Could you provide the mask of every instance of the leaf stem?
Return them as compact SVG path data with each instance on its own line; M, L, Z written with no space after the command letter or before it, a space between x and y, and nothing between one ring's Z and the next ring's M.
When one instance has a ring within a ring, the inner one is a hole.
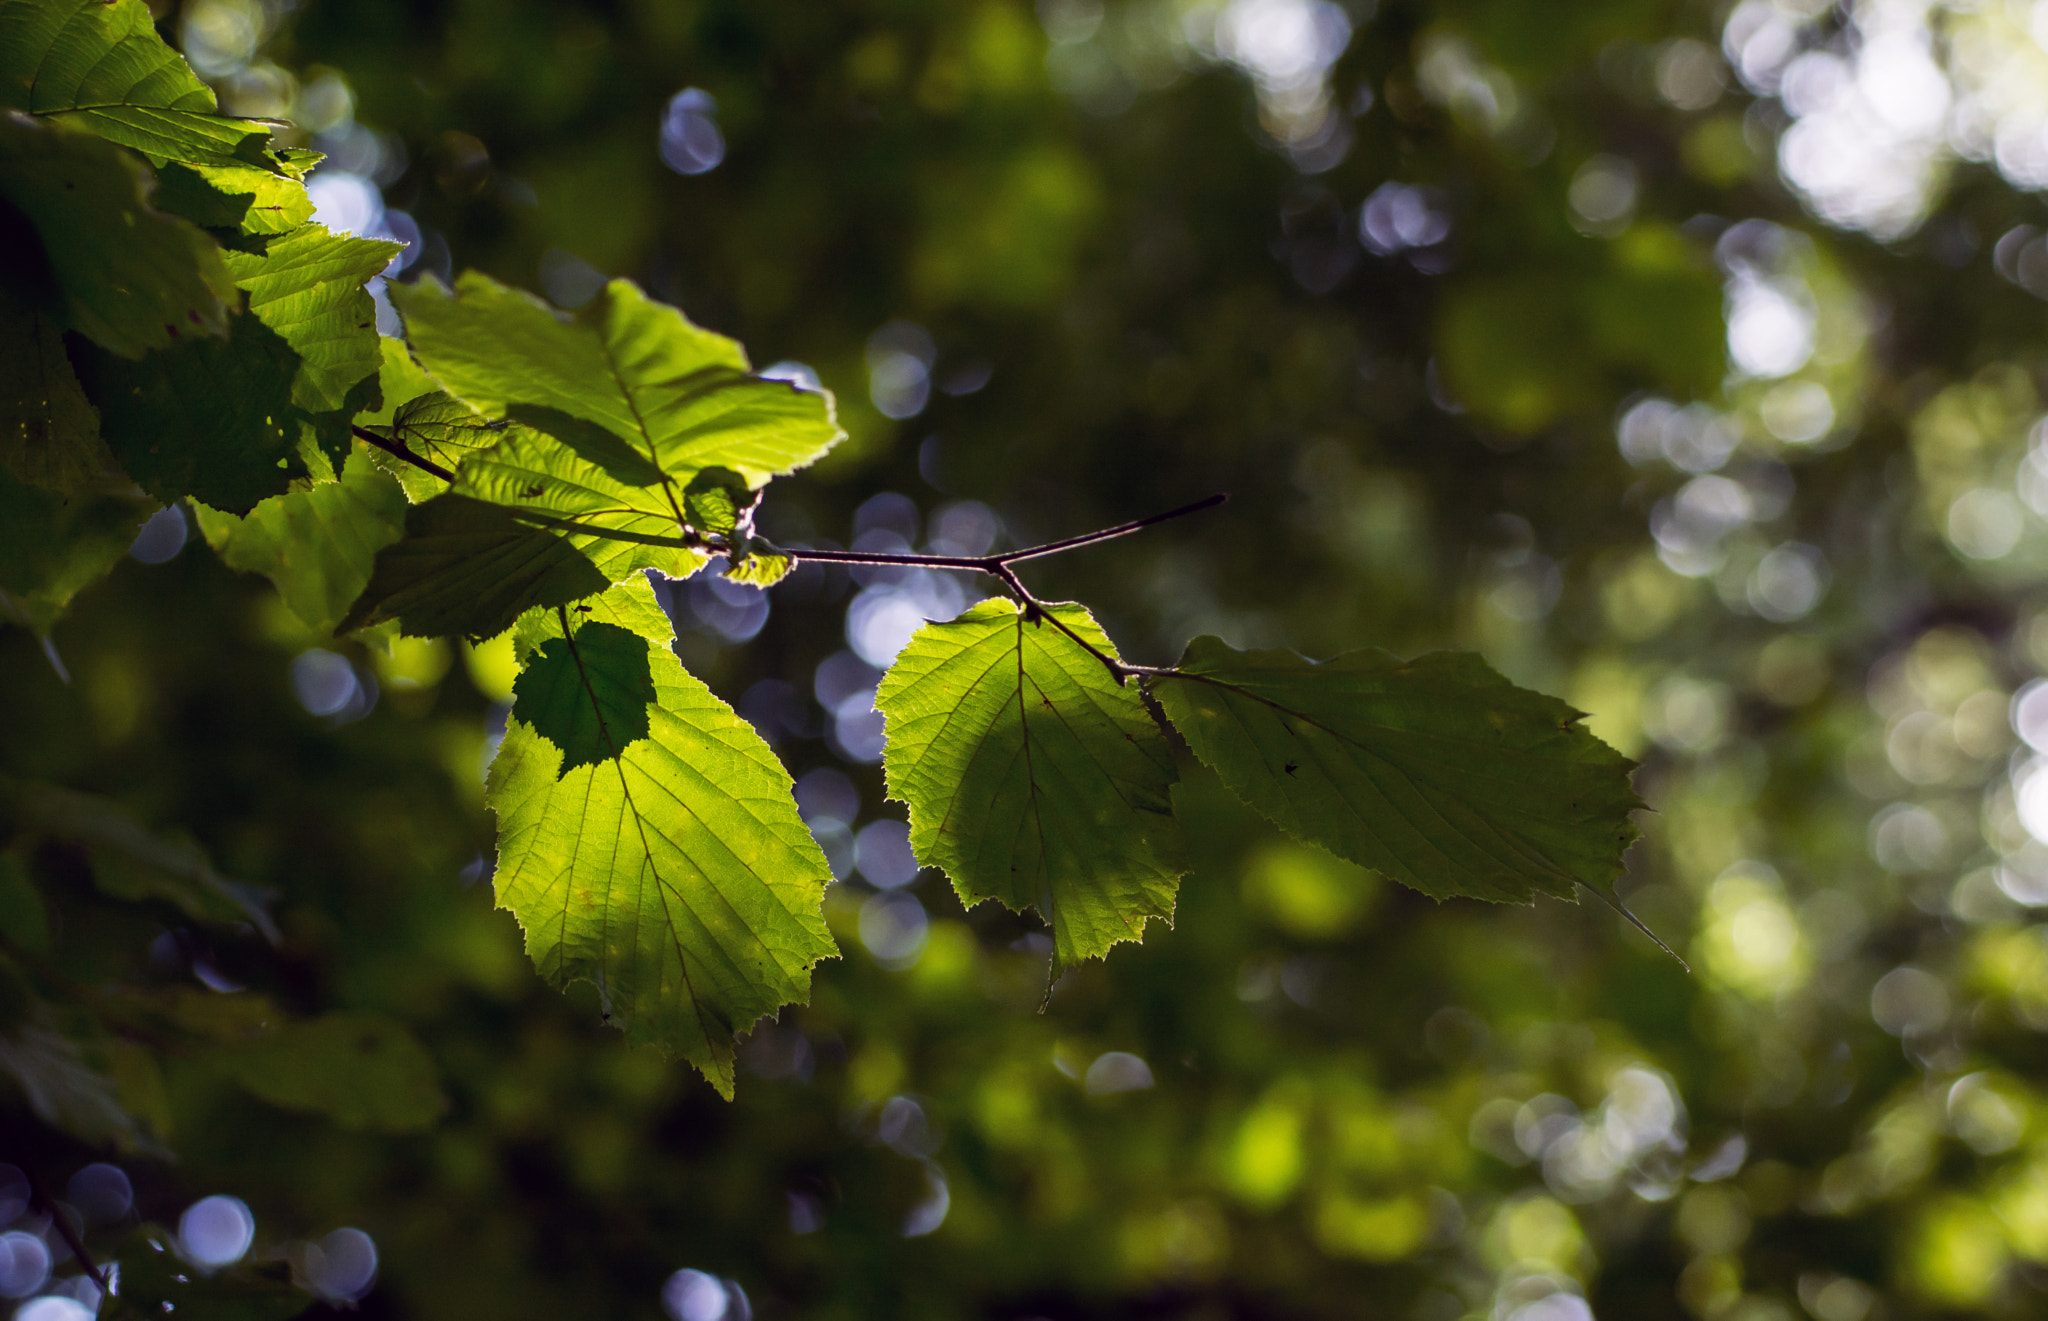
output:
M781 547L757 538L764 552L803 562L855 564L950 569L991 574L1022 593L1022 586L1006 568L1010 564L1072 550L1119 538L1164 522L1217 507L1229 499L1228 493L1218 493L1189 504L1084 534L1026 548L982 556L952 556L914 553ZM525 520L601 539L723 553L732 550L725 538L704 535L688 529L682 537L669 537L623 532L502 505ZM401 441L388 438L357 424L350 431L359 439L445 481L454 482L454 472L414 452ZM1022 598L1031 603L1028 592Z
M450 483L454 482L454 473L438 464L415 453L400 441L385 438L362 426L351 424L351 432L363 441Z
M78 1232L66 1216L64 1207L51 1197L33 1164L24 1162L24 1171L29 1182L32 1206L50 1216L52 1224L104 1297L110 1291L107 1276L95 1262Z

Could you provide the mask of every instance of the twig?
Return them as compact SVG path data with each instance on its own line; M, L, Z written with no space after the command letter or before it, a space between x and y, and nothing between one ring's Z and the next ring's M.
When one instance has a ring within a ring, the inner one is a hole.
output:
M76 1229L65 1216L63 1207L52 1198L31 1164L23 1169L30 1186L31 1204L48 1213L59 1235L75 1255L86 1272L104 1295L110 1292L106 1275L95 1262Z
M945 569L986 573L1023 592L1007 565L1079 548L1126 536L1154 525L1219 506L1230 498L1223 492L1180 507L1088 533L1022 549L981 556L963 556L782 547L760 540L762 553L783 556L799 562L858 564ZM619 531L505 505L514 516L530 522L600 539L726 553L731 549L724 538L700 534L686 527L685 536L671 537ZM355 437L452 484L456 474L402 444L359 425L350 426ZM1021 599L1034 603L1026 591Z
M417 454L401 442L383 437L362 426L351 424L351 432L358 438L445 481L454 482L454 473L438 464Z

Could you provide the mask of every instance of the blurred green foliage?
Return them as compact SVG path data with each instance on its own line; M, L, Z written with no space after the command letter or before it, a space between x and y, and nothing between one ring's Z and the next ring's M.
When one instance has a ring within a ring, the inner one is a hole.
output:
M49 501L0 475L0 518L101 528L107 554L0 608L32 627L0 631L0 1070L13 1077L0 1154L54 1191L90 1160L117 1159L135 1182L133 1211L87 1223L89 1243L172 1289L126 1239L216 1193L254 1210L256 1278L332 1279L309 1251L346 1225L376 1241L370 1316L661 1316L741 1316L729 1279L762 1317L1792 1318L2037 1315L2048 1264L2047 853L2048 611L2040 126L2026 94L2048 71L2023 9L1999 5L1698 5L1142 0L946 5L188 0L159 16L231 113L285 117L330 159L312 176L325 223L410 241L405 279L472 268L571 304L624 274L770 362L804 362L837 394L851 439L760 511L771 538L938 540L992 512L1015 545L1231 490L1225 511L1029 570L1036 591L1087 599L1133 661L1169 662L1194 632L1308 652L1472 646L1516 681L1563 695L1642 770L1648 813L1621 893L1694 967L1691 976L1598 909L1437 904L1275 836L1189 758L1175 793L1192 860L1171 929L1068 974L1043 1015L1043 934L991 904L964 913L934 873L908 887L926 926L845 866L885 875L882 780L841 700L850 605L890 584L803 568L755 604L671 584L683 663L770 732L843 879L826 898L843 959L821 965L812 1001L743 1045L736 1101L601 1029L597 996L543 987L490 898L481 766L510 699L508 657L486 649L326 642L162 515L110 577L62 604L127 542L143 510ZM97 806L59 829L15 806L14 785L60 785ZM364 1060L343 1078L294 1058L299 1038L342 1032ZM42 1017L57 986L93 1006L100 1033ZM156 861L109 843L108 821L161 844Z

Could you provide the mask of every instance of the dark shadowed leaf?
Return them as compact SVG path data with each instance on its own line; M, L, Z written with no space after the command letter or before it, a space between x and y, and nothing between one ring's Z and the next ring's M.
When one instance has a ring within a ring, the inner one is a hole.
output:
M648 707L657 700L649 663L649 640L609 623L590 622L568 637L549 638L524 664L515 685L513 715L563 752L560 775L582 765L595 765L614 758L649 732Z
M406 636L496 636L532 607L562 605L604 590L608 582L581 552L556 533L522 523L505 510L458 495L443 495L406 511L404 538L378 551L370 582L338 628L344 633L395 618Z
M248 1044L228 1050L218 1059L240 1085L261 1099L285 1109L326 1115L342 1128L380 1132L414 1132L430 1127L446 1108L433 1059L406 1026L385 1016L359 1013L335 1013L307 1021L291 1023Z
M41 243L56 301L47 309L61 316L66 324L113 352L131 358L186 338L221 334L237 297L219 247L195 225L152 208L148 201L150 182L146 168L131 156L86 134L62 132L17 115L0 114L0 196L25 215ZM37 255L12 253L9 264L24 272L37 263Z
M1620 873L1622 853L1638 833L1629 813L1642 805L1629 785L1630 762L1584 729L1581 714L1552 697L1517 688L1470 653L1435 652L1406 662L1379 650L1351 652L1318 664L1284 651L1237 652L1212 636L1193 640L1175 675L1151 680L1152 691L1198 757L1244 800L1290 833L1435 897L1462 896L1525 903L1539 893L1572 900L1580 883L1605 892Z

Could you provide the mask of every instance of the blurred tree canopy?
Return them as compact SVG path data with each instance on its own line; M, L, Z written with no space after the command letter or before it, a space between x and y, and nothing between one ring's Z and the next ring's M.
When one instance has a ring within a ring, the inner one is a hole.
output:
M1228 489L1226 509L1032 569L1042 595L1086 598L1131 660L1167 663L1196 632L1312 654L1461 647L1588 712L1651 806L1620 892L1693 972L1593 906L1438 904L1275 834L1186 755L1176 796L1192 856L1170 929L1067 973L1044 1012L1044 929L915 871L901 805L884 802L874 681L918 620L969 604L953 576L806 566L766 592L709 578L660 585L684 663L768 737L835 872L825 914L840 947L811 996L742 1044L737 1099L603 1029L595 990L549 991L494 901L481 771L507 723L510 648L332 641L200 539L194 508L139 505L72 508L120 563L104 581L0 563L53 585L0 628L0 1005L20 1028L0 1039L0 1287L32 1321L62 1321L96 1298L53 1207L70 1205L96 1257L158 1223L243 1265L181 1283L189 1315L290 1315L308 1303L388 1317L1326 1317L1770 1321L2039 1314L2048 1274L2048 370L2048 22L2017 0L1526 4L1511 0L872 0L868 3L190 0L154 12L228 113L290 120L278 142L327 153L307 184L328 227L406 243L387 281L479 270L573 308L625 275L793 378L833 388L850 440L772 493L760 524L776 540L973 553L1065 535ZM23 1016L52 989L93 1002L107 1029ZM126 1301L176 1292L143 1257L122 1256Z

